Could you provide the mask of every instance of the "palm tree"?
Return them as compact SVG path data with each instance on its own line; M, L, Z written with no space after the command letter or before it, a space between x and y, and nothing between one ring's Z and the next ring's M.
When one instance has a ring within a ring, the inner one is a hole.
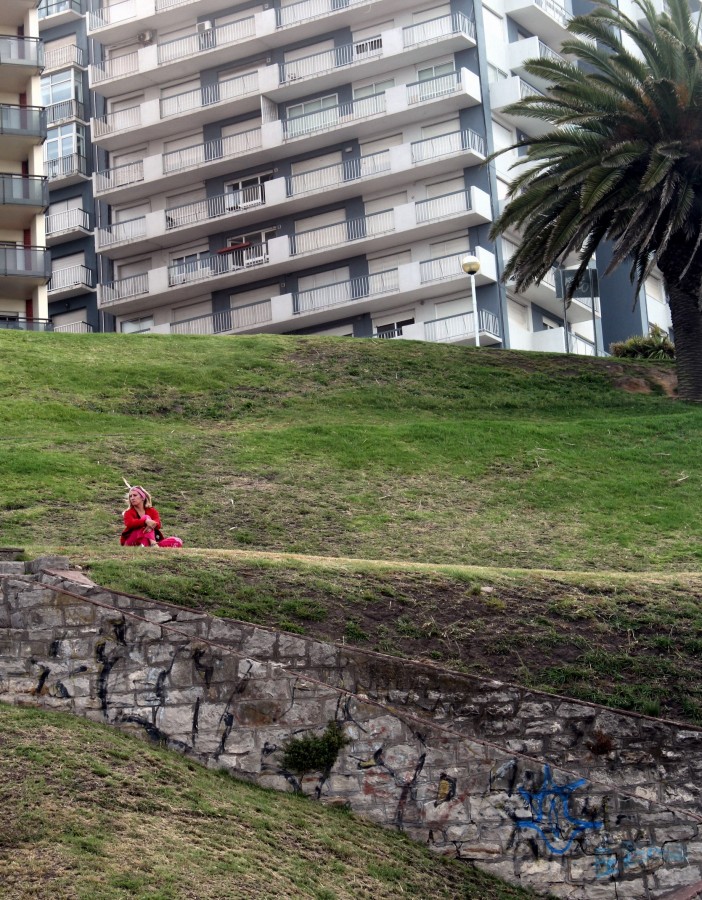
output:
M666 13L657 14L650 0L634 0L646 20L643 28L608 2L589 14L572 19L562 50L575 61L544 59L528 62L527 71L550 82L548 94L528 97L513 105L510 111L545 121L554 127L544 136L525 139L509 149L527 148L516 166L526 165L511 183L508 204L491 229L493 240L511 227L523 232L521 244L506 265L505 277L513 278L519 290L537 281L574 251L581 260L568 299L577 285L601 241L613 240L614 250L610 270L628 259L637 295L646 277L657 265L666 284L675 336L680 398L702 402L702 51L698 23L692 22L686 0L668 0Z

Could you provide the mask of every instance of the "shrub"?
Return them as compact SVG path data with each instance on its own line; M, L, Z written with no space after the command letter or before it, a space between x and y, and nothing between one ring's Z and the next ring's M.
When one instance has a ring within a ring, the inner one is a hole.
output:
M675 359L675 346L663 329L653 324L649 334L634 336L624 341L611 344L610 351L613 356L624 358L647 359Z
M298 775L303 775L307 772L314 771L329 772L336 761L339 751L348 741L337 722L331 720L321 736L309 735L299 738L293 738L284 746L283 768Z

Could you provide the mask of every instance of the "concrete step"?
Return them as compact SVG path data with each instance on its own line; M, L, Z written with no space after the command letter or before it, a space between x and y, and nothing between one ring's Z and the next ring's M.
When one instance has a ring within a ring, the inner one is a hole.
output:
M7 561L0 560L0 576L7 575L25 575L25 562Z

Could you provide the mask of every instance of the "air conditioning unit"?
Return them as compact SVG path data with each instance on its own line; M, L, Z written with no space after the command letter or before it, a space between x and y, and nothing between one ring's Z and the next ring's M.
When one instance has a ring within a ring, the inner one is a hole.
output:
M196 27L197 33L203 33L211 30L213 26L210 21L203 21L197 23Z
M152 44L155 38L155 32L152 30L146 30L138 33L138 41L142 44L147 45Z

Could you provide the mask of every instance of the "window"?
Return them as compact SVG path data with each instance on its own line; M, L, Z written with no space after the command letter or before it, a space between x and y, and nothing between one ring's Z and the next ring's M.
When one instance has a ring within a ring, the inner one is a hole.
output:
M225 207L228 211L247 208L265 203L265 193L264 184L272 178L272 172L269 171L226 183L224 187L225 199Z
M145 316L121 322L120 325L120 331L125 334L149 331L154 327L154 321L153 314L149 316Z
M413 317L391 322L387 322L377 326L376 331L378 337L385 338L389 338L398 337L402 335L404 327L414 324L415 321Z
M446 75L454 74L455 70L454 62L444 62L420 68L417 69L417 81L426 81Z
M287 118L292 119L316 113L338 106L338 95L334 94L290 106L287 109Z
M227 246L234 249L241 245L241 261L238 254L230 254L234 265L242 264L246 267L268 262L268 241L277 235L277 231L273 229L265 229L239 235L228 239Z
M505 21L502 17L491 11L491 10L483 6L483 24L485 36L487 56L489 61L502 62L501 57L504 53L504 46L506 42Z
M85 158L86 139L84 126L70 123L48 129L46 141L44 145L44 157L46 161L50 161L69 156L75 153Z
M334 94L292 105L287 108L287 117L286 130L288 135L295 136L319 129L333 126L337 123L339 114L338 95Z
M353 95L355 100L361 99L383 93L394 86L394 79L387 79L382 81L372 83L354 88Z
M75 99L79 101L83 100L82 81L75 69L67 69L41 78L41 91L42 105L49 106L63 101Z

